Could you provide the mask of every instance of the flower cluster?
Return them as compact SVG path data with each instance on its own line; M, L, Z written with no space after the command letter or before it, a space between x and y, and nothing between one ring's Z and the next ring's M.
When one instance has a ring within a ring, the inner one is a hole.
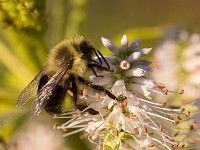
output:
M29 0L14 0L12 1L4 1L0 2L0 10L1 14L0 15L0 19L6 24L4 25L12 26L13 28L18 30L33 29L40 32L46 23L44 19L44 0L39 1Z
M166 95L168 92L164 84L157 82L146 77L146 74L152 71L150 67L151 62L141 59L141 57L147 54L151 51L151 48L138 48L141 39L134 40L129 46L128 43L128 39L126 35L124 35L121 41L121 45L119 48L109 40L105 38L101 38L105 47L109 49L115 56L109 57L105 57L110 66L115 71L112 73L104 72L100 72L105 78L95 77L94 75L89 77L92 83L105 87L118 98L112 99L103 93L98 93L98 91L84 89L78 101L79 105L87 105L88 107L81 111L64 113L55 118L68 118L68 121L61 125L56 126L57 129L69 130L74 129L66 133L65 137L78 132L84 131L83 137L88 137L89 140L97 145L97 149L139 149L151 147L160 148L165 148L170 150L176 147L185 147L184 143L180 143L173 138L177 135L177 127L180 121L178 119L189 116L189 113L183 113L186 112L184 108L180 109L176 109L166 108L166 103L164 102L159 103L153 102L153 95L157 94ZM182 94L183 90L179 92ZM107 65L103 63L102 65Z
M200 44L200 35L196 33L191 34L191 36L188 32L180 30L177 32L176 30L176 34L175 37L177 37L173 39L171 35L170 38L165 39L155 50L154 57L154 70L155 70L152 74L154 78L162 82L167 81L165 85L169 88L173 88L175 90L180 88L180 87L184 88L187 92L184 95L184 99L182 96L181 98L177 97L176 96L176 100L174 100L174 95L170 95L170 99L173 100L168 103L172 103L175 105L180 105L187 102L196 100L196 98L200 96L199 92L200 82L200 64L199 60Z

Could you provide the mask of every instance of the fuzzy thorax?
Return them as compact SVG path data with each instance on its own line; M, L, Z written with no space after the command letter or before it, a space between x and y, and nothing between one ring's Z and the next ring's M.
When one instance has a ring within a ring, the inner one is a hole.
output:
M68 69L67 73L68 75L71 74L78 76L83 76L83 74L86 70L87 66L87 64L86 60L83 59L83 53L79 52L78 51L72 44L71 41L70 41L65 40L61 42L55 47L54 47L49 55L47 65L47 72L50 74L55 74L55 73L63 68L63 66L70 64L70 66Z
M87 66L87 64L85 60L80 57L75 56L74 59L72 67L69 71L69 73L77 76L84 76L82 75L86 72Z

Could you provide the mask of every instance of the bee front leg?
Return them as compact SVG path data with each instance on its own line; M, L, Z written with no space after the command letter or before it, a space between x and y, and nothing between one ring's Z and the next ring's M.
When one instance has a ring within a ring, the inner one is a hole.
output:
M102 71L104 71L102 70L112 72L115 70L107 68L101 65L94 63L90 63L92 64L88 64L88 67L92 69L93 72L96 77L100 77L103 78L103 76L102 75L98 75L96 72L94 68L96 67L98 69Z
M89 66L87 67L91 68L95 68L95 67L100 70L104 71L113 72L114 70L110 68L108 68L96 63L92 63L87 65Z
M97 74L94 68L91 68L95 76L98 77L104 78L104 76L100 75Z

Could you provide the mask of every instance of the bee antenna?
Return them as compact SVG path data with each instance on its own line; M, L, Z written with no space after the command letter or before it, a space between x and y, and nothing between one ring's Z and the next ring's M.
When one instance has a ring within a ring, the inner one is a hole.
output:
M102 62L97 52L99 52L95 49L93 49L95 53L96 56L100 62L101 66L102 64Z
M96 50L101 57L104 61L106 64L108 68L109 70L110 68L110 67L104 56L103 56L99 50ZM100 58L99 57L99 59L100 59Z

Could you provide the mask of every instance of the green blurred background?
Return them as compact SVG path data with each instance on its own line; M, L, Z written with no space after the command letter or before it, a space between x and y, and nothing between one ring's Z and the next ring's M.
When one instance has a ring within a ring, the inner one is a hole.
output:
M113 40L119 45L120 39L124 34L128 35L130 42L138 37L142 39L141 47L154 47L163 39L165 28L177 27L186 30L192 33L195 32L199 33L200 29L200 0L170 0L166 1L154 0L149 1L145 0L135 1L137 0L42 0L38 1L30 0L0 0L0 90L0 149L17 149L24 150L19 147L27 142L30 149L24 148L26 150L32 150L33 142L30 137L20 138L25 134L30 132L35 133L36 127L40 125L43 130L48 126L52 127L55 122L59 122L59 120L52 119L46 113L42 113L39 117L33 120L30 119L30 102L20 109L15 108L17 98L19 94L23 89L34 77L39 71L45 63L49 49L65 38L69 38L78 34L82 35L92 41L95 47L101 50L103 54L109 54L102 46L100 38L105 37ZM60 143L55 138L49 139L50 143L57 142L57 146L53 146L44 148L34 148L39 150L44 149L61 150L92 149L87 140L80 140L79 135L75 135L67 138L62 138ZM61 134L49 128L48 132L39 132L45 134L49 137L47 133L58 134L61 138ZM33 139L43 135L32 135Z

